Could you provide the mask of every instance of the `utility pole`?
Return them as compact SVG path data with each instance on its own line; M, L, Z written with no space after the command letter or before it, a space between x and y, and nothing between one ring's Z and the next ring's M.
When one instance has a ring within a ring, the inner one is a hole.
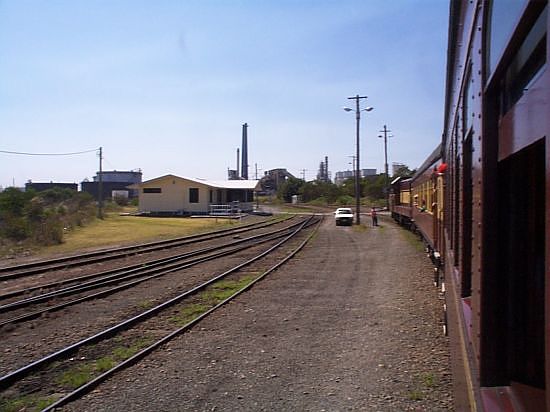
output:
M301 171L302 177L302 179L305 183L306 178L305 180L305 171L306 173L307 169L302 169Z
M386 205L388 211L389 209L389 173L388 169L387 152L387 138L390 137L394 137L391 135L388 136L388 133L391 133L391 131L387 129L386 125L384 125L383 130L379 131L384 133L383 137L382 135L377 136L380 138L384 137L384 145L385 167L385 189Z
M102 147L100 147L99 150L99 173L98 194L98 218L103 219L103 187L102 166Z
M356 225L360 225L360 198L361 196L360 189L360 138L359 140L360 132L360 110L371 111L373 107L368 107L364 109L360 109L360 99L367 99L367 96L361 96L357 95L353 97L348 97L349 100L355 100L356 106L355 110L356 114L356 153L355 186L356 208ZM343 109L347 111L352 111L353 109L347 107Z

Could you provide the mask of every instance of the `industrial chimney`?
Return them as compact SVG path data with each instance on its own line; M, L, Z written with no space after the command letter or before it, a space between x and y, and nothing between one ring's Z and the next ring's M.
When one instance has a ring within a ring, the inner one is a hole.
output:
M241 166L241 176L244 180L248 180L248 158L247 135L247 130L248 126L246 122L242 127L242 143Z

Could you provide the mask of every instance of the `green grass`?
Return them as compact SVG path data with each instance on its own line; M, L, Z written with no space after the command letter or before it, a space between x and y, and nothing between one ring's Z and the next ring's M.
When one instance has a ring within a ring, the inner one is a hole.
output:
M183 326L190 322L216 305L242 289L254 280L260 273L256 273L249 276L244 276L238 280L222 280L210 286L204 291L197 295L198 303L190 304L181 309L179 313L171 317L170 320L179 326Z
M417 251L424 252L425 248L424 244L423 243L417 235L408 230L402 230L401 232L403 237L410 245L414 247Z
M234 280L224 280L220 281L209 287L203 292L200 295L200 299L206 302L211 304L213 306L226 299L249 284L254 278L254 276L246 276L236 281Z
M129 358L151 344L152 339L144 337L135 341L129 346L119 346L113 349L110 354L96 360L80 364L66 371L58 378L57 383L66 388L75 389L83 385L102 373L113 368L119 363Z
M117 214L108 214L104 220L95 220L88 225L71 230L64 235L64 243L39 249L36 253L44 255L70 253L95 248L122 245L174 238L223 228L238 223L228 220L177 218L162 218L127 216L121 216Z
M41 411L56 401L58 397L54 396L46 396L42 397L33 395L27 395L22 397L13 399L0 398L0 411L5 412L18 412L22 411L29 412Z
M437 384L437 380L433 373L425 373L423 374L422 374L421 378L423 385L427 388L434 388Z
M365 232L367 230L367 226L363 224L358 225L354 224L352 226L352 230L356 232Z
M408 394L408 399L416 401L421 400L423 399L423 395L421 391L417 390L410 390Z
M191 304L182 309L178 314L170 318L170 320L179 326L183 326L190 322L194 319L199 316L203 313L210 309L210 306L203 304Z
M152 308L155 304L155 302L151 300L143 300L145 301L141 301L138 305L141 309L146 310Z
M427 372L416 376L414 380L414 385L416 388L411 390L407 393L407 397L411 400L417 401L423 399L425 395L425 391L429 391L434 388L437 384L437 379L435 375L431 372Z

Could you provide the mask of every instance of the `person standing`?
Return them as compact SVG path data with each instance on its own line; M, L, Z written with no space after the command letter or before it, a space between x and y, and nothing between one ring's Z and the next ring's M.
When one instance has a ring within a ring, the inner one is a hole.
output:
M376 209L373 207L371 210L372 221L372 225L374 226L378 226L378 222Z

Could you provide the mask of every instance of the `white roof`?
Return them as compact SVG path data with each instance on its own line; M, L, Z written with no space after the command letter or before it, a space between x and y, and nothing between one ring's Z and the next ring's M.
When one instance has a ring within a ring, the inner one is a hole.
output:
M135 186L141 186L139 185L149 184L155 181L163 179L168 177L180 179L202 184L208 186L215 188L225 189L229 189L254 190L258 185L260 181L254 180L211 180L196 178L181 177L171 174L169 174L145 181L140 184L136 184Z

